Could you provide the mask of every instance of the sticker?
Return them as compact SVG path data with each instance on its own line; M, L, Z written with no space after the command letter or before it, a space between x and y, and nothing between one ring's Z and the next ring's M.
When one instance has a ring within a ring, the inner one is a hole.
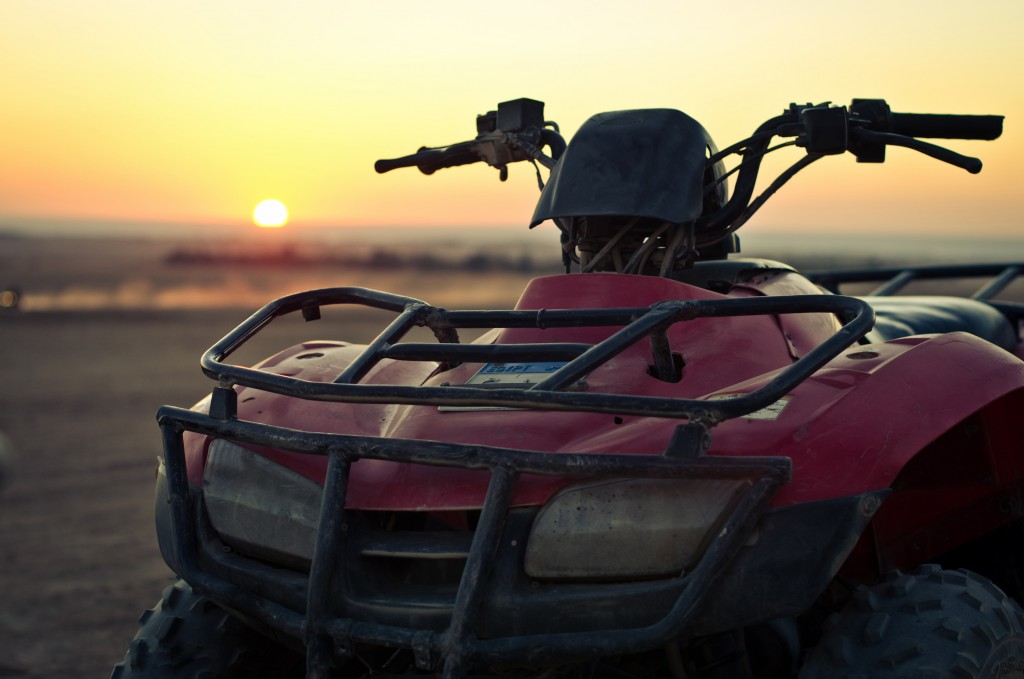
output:
M786 395L775 402L762 409L740 416L742 419L765 420L772 421L777 420L791 399L791 396ZM731 393L729 394L718 394L710 397L706 400L723 400L748 395L743 393Z
M507 387L511 385L532 385L540 382L564 366L567 362L523 362L521 363L488 363L467 381L466 385L475 385L480 387L497 386Z
M545 362L488 363L469 379L465 384L481 388L519 388L526 389L540 382L564 366L566 362L553 361ZM519 408L494 406L439 406L438 411L443 412L461 412L482 411L517 410Z

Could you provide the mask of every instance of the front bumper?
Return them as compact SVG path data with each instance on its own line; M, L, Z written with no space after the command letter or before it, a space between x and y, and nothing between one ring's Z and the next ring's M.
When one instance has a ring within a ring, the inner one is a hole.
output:
M788 458L726 458L699 456L565 455L461 445L294 432L235 420L224 421L191 411L165 407L160 414L165 446L166 476L158 485L158 534L164 559L196 590L251 619L306 644L309 671L331 667L364 645L409 649L421 670L444 668L445 676L460 677L471 667L496 664L545 665L587 657L640 652L687 635L708 633L804 611L824 588L856 542L877 503L877 493L765 512L775 488L789 478ZM510 508L509 499L518 473L600 478L744 478L750 484L694 569L680 577L628 583L540 583L524 575L523 550L537 508ZM304 453L330 456L314 558L309 573L277 567L227 551L207 521L200 492L186 482L182 432L186 430ZM377 573L358 548L365 535L359 513L343 509L349 465L360 457L490 470L492 480L464 562L454 580L435 587L401 584Z

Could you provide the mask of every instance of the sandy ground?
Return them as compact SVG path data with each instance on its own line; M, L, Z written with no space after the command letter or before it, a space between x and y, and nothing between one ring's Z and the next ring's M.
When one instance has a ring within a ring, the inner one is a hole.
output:
M213 386L197 368L200 354L265 300L300 288L361 283L420 295L437 304L483 308L511 305L524 281L503 278L489 285L457 278L425 282L399 275L386 280L362 281L349 272L224 272L169 270L162 266L159 249L141 243L87 247L65 240L48 245L34 241L7 242L0 252L0 286L17 281L23 288L26 311L0 313L0 430L10 436L15 452L9 476L0 491L0 677L105 677L122 657L141 613L173 578L158 554L152 523L152 488L160 441L154 413L161 404L191 405ZM251 351L236 358L241 364L303 339L344 339L364 342L381 326L362 315L348 320L327 317L313 326L295 322L271 329ZM207 306L220 306L229 296L246 309L178 309L205 300Z
M22 292L23 310L0 313L0 429L13 443L14 455L6 482L0 488L0 677L105 677L122 657L142 611L153 605L172 577L159 555L153 529L153 480L161 443L154 415L161 404L189 406L205 395L213 384L199 371L199 355L260 305L274 297L307 288L357 284L427 297L432 303L451 304L457 297L483 308L512 305L524 281L504 278L489 286L456 279L425 283L410 274L369 275L364 272L264 270L225 271L166 267L160 260L167 247L152 243L19 239L0 243L0 288L16 283ZM324 320L309 325L292 316L272 326L232 359L247 364L301 340L317 339L369 340L392 316L363 312L348 318L325 312Z
M12 441L15 454L6 483L0 491L0 677L52 678L106 676L122 656L141 612L154 603L173 576L160 559L152 527L153 480L161 438L153 415L161 404L189 406L207 393L212 383L199 372L198 359L202 352L245 317L246 311L139 311L0 313L0 428ZM346 337L366 341L379 326L367 318L344 323L330 319L302 328L300 320L273 331L249 352L250 357L271 353L302 337L306 339Z
M152 525L152 486L160 439L153 415L160 404L190 405L208 389L196 361L212 337L229 328L239 313L92 312L88 313L17 313L0 316L0 360L3 366L0 394L0 427L12 441L15 455L6 485L0 495L0 676L39 677L106 676L122 655L140 612L153 603L171 576L158 555Z
M0 427L13 441L15 456L6 487L0 490L0 618L0 676L39 677L106 676L133 634L133 622L171 579L157 552L152 527L152 484L160 437L152 415L162 400L185 405L205 389L195 366L197 353L202 351L204 324L174 313L20 313L0 317L0 360L4 366L0 405Z

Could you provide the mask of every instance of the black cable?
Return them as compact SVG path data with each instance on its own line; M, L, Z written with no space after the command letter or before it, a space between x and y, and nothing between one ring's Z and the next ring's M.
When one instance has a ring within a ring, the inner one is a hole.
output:
M706 162L708 164L713 164L737 152L746 147L752 142L777 134L777 130L765 130L758 132L747 138L733 144L709 157Z
M536 177L538 185L540 191L544 190L545 185L537 163L535 159L531 159L531 162L534 168L536 173Z
M724 229L724 231L707 240L698 240L698 247L714 244L737 230L746 223L749 219L765 202L797 173L824 156L824 154L808 154L792 165L777 177L755 200L751 201L742 214Z
M744 162L758 158L762 158L767 154L785 147L797 145L796 141L782 143L777 145L749 155L745 155L742 161L735 167L718 177L712 182L706 185L704 189L704 195L708 194L727 179L731 175L735 173L743 167Z
M746 208L756 187L756 181L761 161L760 157L746 159L742 164L742 170L738 173L735 186L728 201L718 209L697 218L695 225L697 232L712 235L711 242L715 242L714 235L723 233L730 223L737 218ZM791 110L765 121L755 131L744 146L753 147L751 151L755 152L762 148L768 148L770 137L781 133L784 127L798 122L798 111L791 106Z

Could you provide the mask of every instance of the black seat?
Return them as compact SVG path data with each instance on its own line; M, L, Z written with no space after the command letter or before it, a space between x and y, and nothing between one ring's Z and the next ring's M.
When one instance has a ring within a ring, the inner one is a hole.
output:
M678 271L672 276L675 280L718 292L726 292L734 285L740 284L755 276L774 271L796 272L788 265L771 260L754 258L744 258L742 259L698 261L692 267Z
M869 342L881 342L913 335L964 331L975 335L1010 352L1018 343L1016 331L1004 315L984 302L960 297L932 296L881 296L861 298L872 306L876 315L876 324L867 337Z

